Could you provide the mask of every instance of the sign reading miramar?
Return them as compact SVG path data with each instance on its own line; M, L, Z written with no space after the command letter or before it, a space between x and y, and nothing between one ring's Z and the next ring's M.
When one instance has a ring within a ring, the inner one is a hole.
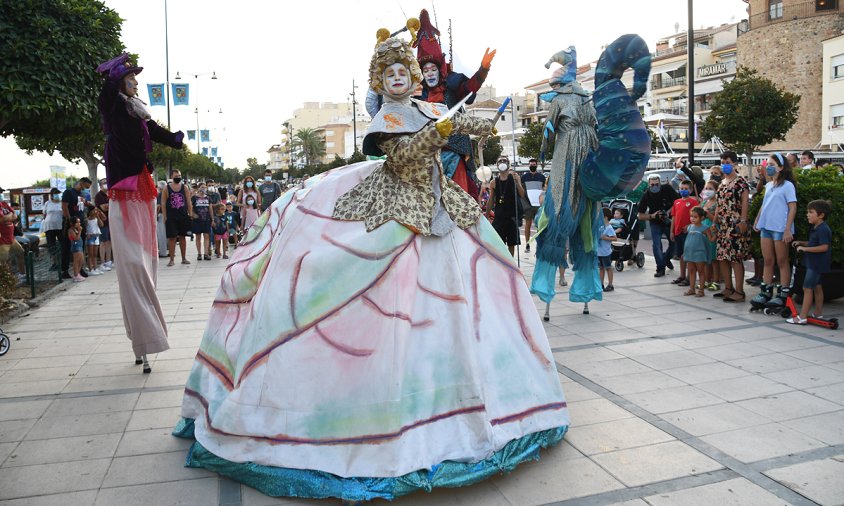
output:
M723 74L727 73L727 64L725 63L712 64L714 65L703 66L698 69L698 77L707 77L715 75Z

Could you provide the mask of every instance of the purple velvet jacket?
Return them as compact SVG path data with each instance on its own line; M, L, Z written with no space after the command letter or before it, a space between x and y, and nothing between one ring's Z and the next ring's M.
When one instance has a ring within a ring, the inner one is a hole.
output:
M176 149L181 149L183 134L170 132L152 120L143 121L129 115L125 103L118 95L120 83L107 79L98 98L98 106L102 119L102 124L106 139L104 155L108 187L113 188L118 187L119 182L131 177L139 175L146 165L152 174L153 168L146 155L145 126L149 133L150 140L167 145Z

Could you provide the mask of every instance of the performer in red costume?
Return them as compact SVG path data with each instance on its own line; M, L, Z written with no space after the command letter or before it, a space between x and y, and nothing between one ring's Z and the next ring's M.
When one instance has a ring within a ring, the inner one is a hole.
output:
M440 32L431 22L427 11L423 9L420 14L420 26L414 46L417 50L417 58L423 74L423 88L422 99L429 102L446 104L449 109L471 93L476 93L482 86L487 76L496 51L487 49L482 59L481 65L477 72L470 78L461 73L453 72L450 63L446 63L438 38ZM479 185L475 176L474 151L468 135L450 135L448 144L443 150L441 155L444 173L477 200L479 194ZM475 97L471 97L466 104L472 104Z

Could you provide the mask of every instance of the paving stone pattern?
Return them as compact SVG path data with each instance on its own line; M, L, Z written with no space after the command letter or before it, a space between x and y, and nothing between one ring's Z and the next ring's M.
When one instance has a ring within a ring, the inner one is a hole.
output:
M470 487L415 494L395 501L400 505L711 505L844 504L844 331L786 325L780 318L748 313L746 304L730 305L708 296L703 299L682 296L682 289L654 277L650 257L644 269L628 268L615 276L615 291L591 306L591 315L582 315L580 305L567 303L565 292L551 305L551 321L545 325L572 415L572 428L562 444L513 472ZM239 506L336 504L340 501L273 499L210 472L182 467L188 442L169 436L178 416L182 389L199 343L224 264L218 260L159 269L159 294L169 324L171 350L152 358L153 374L141 375L124 332L114 272L72 285L39 308L3 326L12 339L12 350L0 362L0 505L182 504ZM844 314L844 304L832 302L824 312L832 316ZM533 268L531 259L522 258L522 268L529 278Z

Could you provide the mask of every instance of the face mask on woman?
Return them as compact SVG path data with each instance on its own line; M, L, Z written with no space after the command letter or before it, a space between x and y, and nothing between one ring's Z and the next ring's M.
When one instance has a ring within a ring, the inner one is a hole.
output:
M52 198L53 201L60 201L61 199L61 194L53 194L51 198Z
M247 205L251 206L255 204L255 200L253 199L248 199L247 201Z
M706 189L701 192L701 197L705 198L703 199L708 199L714 196L715 192L714 190Z
M773 177L778 171L778 166L774 165L769 162L766 168L766 172L769 177Z
M245 183L245 186L248 188L252 188L254 185L254 183L250 181L249 181Z
M729 163L726 163L721 165L721 170L724 175L730 175L733 171L733 165Z
M507 170L508 170L508 168L507 164L501 163L497 166L499 170L499 171L503 172Z
M182 180L182 178L180 177L174 177L173 179L173 183L176 184L180 184Z

